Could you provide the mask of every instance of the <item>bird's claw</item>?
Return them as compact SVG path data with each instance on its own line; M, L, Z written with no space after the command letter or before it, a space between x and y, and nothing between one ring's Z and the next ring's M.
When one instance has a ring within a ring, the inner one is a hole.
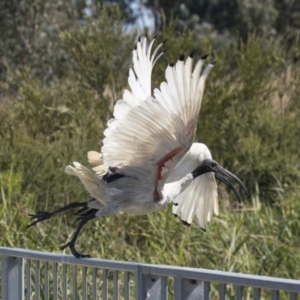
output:
M91 256L89 255L82 254L78 252L75 248L74 242L73 244L72 241L67 243L64 246L60 247L60 250L64 250L65 248L69 247L73 255L77 258L91 258Z
M42 211L38 211L37 214L29 214L30 220L33 221L33 222L28 225L27 228L28 228L38 223L51 218L53 214L49 212Z

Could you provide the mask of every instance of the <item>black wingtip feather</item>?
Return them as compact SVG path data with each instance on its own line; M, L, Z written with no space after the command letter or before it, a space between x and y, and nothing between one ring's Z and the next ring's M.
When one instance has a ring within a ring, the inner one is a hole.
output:
M195 51L193 50L192 50L189 56L192 60L193 59Z
M141 36L138 37L138 42L141 42Z
M206 229L201 227L200 227L202 231L206 232Z
M184 55L180 55L179 60L180 61L184 61Z
M172 67L174 66L174 63L170 63L169 66Z
M186 226L190 227L191 224L186 221L182 220L182 223Z
M168 40L169 39L165 39L162 43L163 44L165 44Z
M173 214L174 217L178 217L178 215L174 213Z
M201 57L201 60L205 60L208 56L208 54L204 55Z

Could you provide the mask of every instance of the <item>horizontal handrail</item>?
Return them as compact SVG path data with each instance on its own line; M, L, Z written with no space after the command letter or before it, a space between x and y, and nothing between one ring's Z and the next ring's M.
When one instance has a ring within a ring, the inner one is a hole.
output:
M14 248L0 247L0 255L45 261L81 266L92 267L123 271L130 271L135 272L137 269L144 274L149 274L153 275L179 277L202 281L206 281L243 286L271 289L300 293L300 281L298 280L272 277L246 274L196 268L181 267L164 265L156 265L139 263L90 258L78 259L72 256L43 252Z

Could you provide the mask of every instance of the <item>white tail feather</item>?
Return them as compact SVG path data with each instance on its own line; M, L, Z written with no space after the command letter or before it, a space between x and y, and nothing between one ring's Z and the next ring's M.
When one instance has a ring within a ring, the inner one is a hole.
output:
M91 196L99 201L104 204L107 204L108 199L107 198L104 191L105 185L101 178L97 177L93 172L84 166L77 162L73 162L73 166L71 165L66 166L65 171L67 174L77 176L83 184Z
M100 177L101 177L107 173L108 171L108 166L105 165L102 160L101 155L102 154L96 151L89 151L88 154L88 160L94 172Z

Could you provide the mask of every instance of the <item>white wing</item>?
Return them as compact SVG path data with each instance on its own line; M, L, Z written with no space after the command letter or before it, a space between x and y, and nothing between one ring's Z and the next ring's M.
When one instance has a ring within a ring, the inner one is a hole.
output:
M186 190L173 200L174 203L173 208L173 214L179 217L188 224L191 224L194 219L201 228L205 229L206 225L211 219L214 212L217 216L219 212L218 199L216 180L213 173L209 173L200 176L193 180ZM193 143L190 149L179 162L167 178L167 182L172 182L176 181L190 173L199 165L199 163L205 159L213 159L210 152L206 145L199 143Z
M154 38L149 45L145 37L143 40L139 39L135 48L132 53L133 67L129 69L128 83L131 91L125 89L123 95L123 99L118 100L115 104L113 114L114 118L110 119L107 124L107 128L104 132L105 137L109 135L131 109L142 101L151 96L151 76L153 67L156 62L163 54L163 52L157 53L164 43L160 43L152 53L151 52L155 40ZM88 151L88 160L94 172L101 177L108 171L108 166L103 162L101 153L94 151Z
M131 182L127 180L125 184L135 186L138 180L140 187L148 188L153 194L154 200L159 200L161 196L161 190L169 173L188 150L192 143L197 123L198 115L200 110L206 77L212 68L213 64L208 65L200 77L200 74L204 59L199 60L192 73L192 58L188 57L185 63L182 56L174 67L170 65L166 70L166 76L167 82L163 82L159 89L155 89L153 98L148 94L144 100L139 100L118 119L111 122L117 125L111 127L103 142L102 153L102 158L105 164L118 169L118 172L133 178ZM142 95L140 88L142 86L131 85L132 95ZM146 68L142 68L137 78L138 82L147 82L143 78ZM142 52L143 58L139 57L140 61L145 61L149 53Z
M157 55L158 51L164 45L161 42L154 51L151 56L151 52L155 39L153 39L149 45L146 38L142 39L144 40L139 39L138 43L132 53L133 63L133 69L130 67L129 72L128 82L131 92L126 89L123 94L123 99L117 101L114 107L114 113L113 111L114 118L108 121L108 128L104 132L104 136L109 136L111 132L120 122L124 117L133 107L137 105L142 101L151 96L151 76L153 67L156 62L163 54L163 52Z

